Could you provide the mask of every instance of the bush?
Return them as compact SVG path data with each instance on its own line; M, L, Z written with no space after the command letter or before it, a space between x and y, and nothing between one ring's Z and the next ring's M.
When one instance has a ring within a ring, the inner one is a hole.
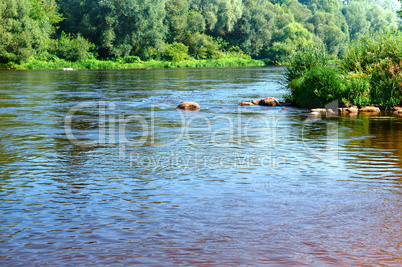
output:
M342 72L332 67L324 66L317 66L305 72L303 76L293 80L289 85L292 93L292 100L296 102L299 105L305 107L323 107L330 102L336 100L343 99L346 91L346 87L344 83L344 77Z
M365 106L371 104L379 104L383 110L402 104L402 33L397 31L377 34L376 36L370 35L351 43L345 52L344 57L340 60L338 69L327 67L328 61L328 55L323 49L308 49L297 52L291 60L285 74L285 82L291 92L291 98L302 106L322 106L332 100L336 99L354 104L358 106Z
M123 62L126 63L134 63L139 62L141 61L139 57L137 56L124 56L123 58Z
M371 98L374 104L378 104L385 109L389 109L402 103L402 60L398 63L393 62L390 60L384 60L383 62L374 68L371 80Z
M371 104L370 93L370 77L363 73L359 72L360 73L351 73L345 78L346 88L345 94L343 102L348 102L360 107L369 105Z
M70 35L63 32L58 40L54 40L50 47L49 52L55 55L59 58L74 62L80 60L85 60L91 57L92 53L88 52L96 46L89 42L79 35L75 39Z
M210 36L203 34L202 34L197 33L192 35L190 34L187 35L185 42L188 45L190 54L195 58L198 59L219 59L220 57L219 50L220 52L220 45Z
M181 43L178 43L174 42L176 43L166 45L165 47L165 51L163 55L163 58L166 60L170 61L179 62L189 58L188 51L188 47L185 45Z
M316 67L322 67L327 66L329 60L329 56L324 46L320 45L321 46L304 48L294 53L291 56L289 60L289 65L286 69L285 74L285 81L287 85L294 80L304 75L308 71Z

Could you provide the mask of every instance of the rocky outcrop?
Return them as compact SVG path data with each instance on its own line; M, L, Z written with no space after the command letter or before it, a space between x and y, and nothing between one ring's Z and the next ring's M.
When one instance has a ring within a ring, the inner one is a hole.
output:
M255 99L257 100L253 100L252 103L255 105L259 105L261 101L260 99Z
M180 104L177 108L184 110L199 110L201 108L200 105L194 102L184 102Z
M260 100L259 105L266 106L279 106L280 104L276 99L272 97L267 97L269 98L261 99L261 102Z

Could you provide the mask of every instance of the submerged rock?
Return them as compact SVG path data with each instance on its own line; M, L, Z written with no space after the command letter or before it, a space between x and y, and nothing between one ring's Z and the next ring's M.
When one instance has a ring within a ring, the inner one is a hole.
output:
M327 111L326 109L320 108L318 109L311 109L311 112L324 113L328 112Z
M238 104L241 106L253 106L254 104L250 102L242 102Z
M272 97L267 97L269 98L262 99L259 103L259 105L266 106L279 106L280 104L276 99Z
M184 110L199 110L201 108L200 105L194 102L184 102L180 104L177 108Z
M285 102L281 103L282 106L286 106L291 107L289 106L294 106L294 103L292 102Z
M255 105L259 105L261 101L260 99L255 99L257 100L253 100L252 103Z

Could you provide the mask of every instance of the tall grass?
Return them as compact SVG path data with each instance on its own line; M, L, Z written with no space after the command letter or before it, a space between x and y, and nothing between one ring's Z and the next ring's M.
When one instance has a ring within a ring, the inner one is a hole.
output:
M336 67L328 67L328 54L320 49L307 49L296 53L290 63L285 75L285 83L290 91L290 98L301 106L323 106L333 100L337 99L344 103L350 103L360 106L372 104L377 104L384 109L389 109L402 103L402 33L397 30L376 35L370 35L353 42L348 47L343 58L338 62Z
M288 65L285 72L285 81L287 84L296 79L304 75L308 71L316 67L323 67L328 65L330 57L326 51L325 47L323 46L311 47L307 47L300 50L292 54L289 58L287 65Z

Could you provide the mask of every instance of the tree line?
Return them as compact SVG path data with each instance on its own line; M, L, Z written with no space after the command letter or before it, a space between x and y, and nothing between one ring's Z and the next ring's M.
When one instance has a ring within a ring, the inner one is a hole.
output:
M57 58L74 61L90 58L106 59L121 58L128 62L139 60L181 60L191 57L197 59L210 59L219 58L220 52L224 51L247 54L256 59L267 59L273 62L286 61L286 57L300 48L323 45L330 54L337 56L342 55L351 40L356 40L369 34L401 27L398 14L399 6L398 0L230 0L1 0L0 5L0 63L19 62L35 58L43 60L50 60Z

